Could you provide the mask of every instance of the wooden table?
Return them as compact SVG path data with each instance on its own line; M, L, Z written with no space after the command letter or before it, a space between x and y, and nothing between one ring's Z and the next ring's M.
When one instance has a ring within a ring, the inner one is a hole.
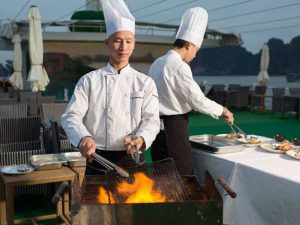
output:
M14 220L14 191L16 187L23 186L28 186L42 184L54 183L66 181L71 185L72 185L76 175L73 171L66 167L60 169L40 171L35 171L27 174L19 175L5 175L0 173L0 219L1 225L8 225L19 224L29 220L25 219ZM71 218L70 220L69 197L69 192L65 192L63 195L63 201L59 201L56 207L56 214L35 217L35 219L40 220L56 218L61 218L65 224L70 224Z

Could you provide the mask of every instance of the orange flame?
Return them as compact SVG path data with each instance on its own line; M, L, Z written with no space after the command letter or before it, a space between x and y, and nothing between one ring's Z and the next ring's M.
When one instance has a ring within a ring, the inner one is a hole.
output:
M166 197L159 191L158 190L154 190L154 181L145 175L144 173L139 172L134 174L134 182L131 184L125 181L121 182L122 183L117 184L117 189L118 193L126 196L127 198L125 202L126 203L149 203L164 202L166 201ZM109 199L106 190L102 187L99 188L98 202L101 203L109 203ZM111 203L115 202L112 197L112 194L109 192Z
M98 197L98 203L113 203L115 202L111 192L108 192L108 195L107 192L105 189L106 188L100 187L99 188L99 193L97 197Z

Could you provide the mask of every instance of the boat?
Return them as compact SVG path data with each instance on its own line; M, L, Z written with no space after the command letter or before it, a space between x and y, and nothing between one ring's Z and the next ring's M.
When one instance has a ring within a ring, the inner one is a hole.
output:
M58 21L42 21L42 32L44 52L44 66L48 74L50 81L46 91L53 94L62 96L64 88L68 88L70 93L81 76L90 71L102 67L106 65L109 57L109 53L105 44L106 34L105 22L103 16L96 19L91 19L88 15L84 18L73 18L73 15L70 20ZM136 21L136 46L130 61L131 65L140 72L147 73L150 66L155 59L165 54L172 46L175 40L175 35L180 25L161 24L142 22ZM11 41L13 34L18 33L22 38L21 47L23 52L22 57L23 64L22 72L23 80L26 81L28 71L30 67L28 55L28 50L29 28L28 20L21 20L19 21L12 21L0 25L0 50L13 51L13 44ZM237 46L242 43L240 36L236 34L217 31L218 30L207 29L202 47ZM81 12L98 12L103 15L100 6L96 5L97 10L92 11L94 6ZM29 84L25 81L24 88L29 90ZM87 0L87 6L91 5Z

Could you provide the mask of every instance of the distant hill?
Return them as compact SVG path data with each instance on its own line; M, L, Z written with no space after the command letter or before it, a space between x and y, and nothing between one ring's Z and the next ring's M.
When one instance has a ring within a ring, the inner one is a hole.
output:
M196 57L191 63L191 67L194 75L230 75L234 74L241 75L248 75L259 74L260 57L261 53L253 54L242 47L219 47L217 48L206 48L199 51ZM270 50L270 57L269 72L270 76L275 75L285 75L291 73L300 73L300 36L293 38L290 43L286 44L280 39L273 38L268 41L268 45Z

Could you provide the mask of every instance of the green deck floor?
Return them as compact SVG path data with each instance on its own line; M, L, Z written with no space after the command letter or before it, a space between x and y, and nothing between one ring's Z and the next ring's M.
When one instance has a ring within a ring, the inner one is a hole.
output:
M238 111L234 113L235 119L235 123L239 126L246 132L249 134L254 134L269 137L273 137L277 134L283 134L289 141L296 137L300 138L300 120L291 115L284 119L280 119L278 114L272 117L270 112L259 113L259 112ZM221 117L218 121L206 115L198 113L191 113L190 118L190 135L201 134L211 134L230 133L231 130ZM24 199L18 199L16 202L15 218L32 217L52 212L51 213L55 212L55 207L50 203L50 199L39 199L35 198L31 199L26 198ZM38 222L38 224L56 224L55 220L47 222ZM149 151L147 151L147 161L151 162Z

